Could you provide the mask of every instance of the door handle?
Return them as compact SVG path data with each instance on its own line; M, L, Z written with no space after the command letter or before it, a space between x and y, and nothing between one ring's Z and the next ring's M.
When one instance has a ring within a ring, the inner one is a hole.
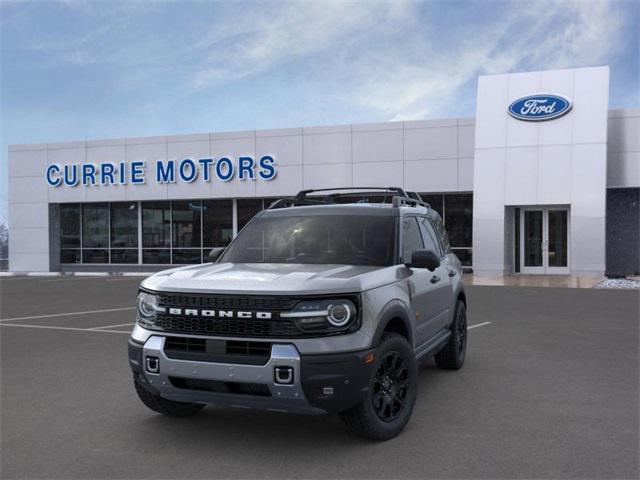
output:
M431 283L434 284L440 281L441 280L439 276L435 275L433 275L430 280Z

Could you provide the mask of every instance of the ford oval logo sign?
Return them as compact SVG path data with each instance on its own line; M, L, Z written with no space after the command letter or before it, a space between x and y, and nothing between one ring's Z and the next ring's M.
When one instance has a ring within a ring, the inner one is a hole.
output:
M517 119L527 121L542 121L554 119L563 116L571 110L572 104L568 98L557 95L545 94L537 94L520 98L516 100L509 105L508 111L511 116Z

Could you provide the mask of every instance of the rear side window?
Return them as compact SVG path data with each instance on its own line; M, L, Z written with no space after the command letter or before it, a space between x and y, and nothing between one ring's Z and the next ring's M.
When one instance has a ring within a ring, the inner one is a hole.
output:
M439 256L441 257L443 255L437 235L429 219L425 217L420 218L420 223L423 235L426 250L431 250Z
M407 217L403 219L403 263L410 263L413 252L416 250L425 248L417 221L416 217Z

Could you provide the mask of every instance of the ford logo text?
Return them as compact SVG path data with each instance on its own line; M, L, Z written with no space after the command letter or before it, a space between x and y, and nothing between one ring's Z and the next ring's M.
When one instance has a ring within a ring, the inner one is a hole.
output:
M557 95L545 94L538 94L536 95L531 95L517 99L509 105L508 111L511 116L517 119L527 121L542 121L549 120L561 117L570 111L572 107L572 103L568 98Z

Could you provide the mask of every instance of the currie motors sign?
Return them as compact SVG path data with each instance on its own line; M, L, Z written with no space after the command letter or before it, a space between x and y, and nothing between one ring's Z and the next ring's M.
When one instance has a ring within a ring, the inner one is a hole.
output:
M78 185L89 186L116 185L138 185L145 184L148 178L158 184L182 182L187 183L198 181L208 182L215 180L222 182L227 182L234 179L243 180L260 180L269 181L275 178L277 174L277 166L274 156L266 155L256 160L250 156L241 156L236 159L230 157L193 159L187 158L179 161L171 159L167 160L157 160L148 168L145 161L87 163L75 164L49 164L46 169L46 181L52 187L68 186L73 187Z
M525 121L543 121L558 118L564 115L570 111L572 107L571 101L567 98L559 95L547 94L536 94L523 97L516 100L509 105L508 111L511 116L517 119Z

